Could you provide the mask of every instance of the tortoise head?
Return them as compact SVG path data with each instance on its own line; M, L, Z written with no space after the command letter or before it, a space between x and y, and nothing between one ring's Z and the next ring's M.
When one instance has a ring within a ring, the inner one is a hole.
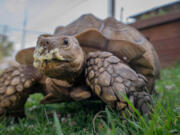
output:
M40 35L38 39L36 49L35 47L34 56L34 61L33 65L43 73L49 77L54 78L65 80L68 80L68 78L74 77L75 74L79 74L82 70L84 63L84 56L83 51L79 44L78 40L75 37L71 36L66 36L46 35Z

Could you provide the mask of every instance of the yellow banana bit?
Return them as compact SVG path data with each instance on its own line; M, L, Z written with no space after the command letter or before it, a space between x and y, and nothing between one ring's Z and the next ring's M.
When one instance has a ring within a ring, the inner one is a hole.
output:
M37 62L33 62L33 66L36 68L38 68L40 64Z
M65 60L63 56L58 53L55 53L56 58L59 60Z

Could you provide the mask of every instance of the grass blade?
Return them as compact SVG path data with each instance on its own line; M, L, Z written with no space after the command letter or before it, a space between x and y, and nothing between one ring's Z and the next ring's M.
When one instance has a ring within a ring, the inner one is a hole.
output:
M62 129L58 118L56 112L53 113L54 121L56 128L57 135L63 135Z

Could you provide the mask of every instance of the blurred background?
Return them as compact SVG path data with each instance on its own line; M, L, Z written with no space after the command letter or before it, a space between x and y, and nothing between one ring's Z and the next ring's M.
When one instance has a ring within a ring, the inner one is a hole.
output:
M161 62L162 67L166 67L175 63L179 59L180 55L180 0L114 0L0 0L0 62L1 65L4 61L12 63L11 58L7 57L8 56L14 57L17 51L23 48L31 47L36 45L37 36L43 33L49 33L53 34L54 31L57 26L69 24L83 14L87 13L91 13L100 18L103 19L109 16L113 16L119 21L129 24L138 29L146 36L146 38L152 42L159 55ZM6 67L7 65L1 67Z

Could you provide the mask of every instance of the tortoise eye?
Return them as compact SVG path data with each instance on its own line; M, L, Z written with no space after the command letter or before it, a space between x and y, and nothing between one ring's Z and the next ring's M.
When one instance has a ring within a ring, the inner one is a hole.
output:
M68 39L63 39L63 44L64 46L68 46Z

